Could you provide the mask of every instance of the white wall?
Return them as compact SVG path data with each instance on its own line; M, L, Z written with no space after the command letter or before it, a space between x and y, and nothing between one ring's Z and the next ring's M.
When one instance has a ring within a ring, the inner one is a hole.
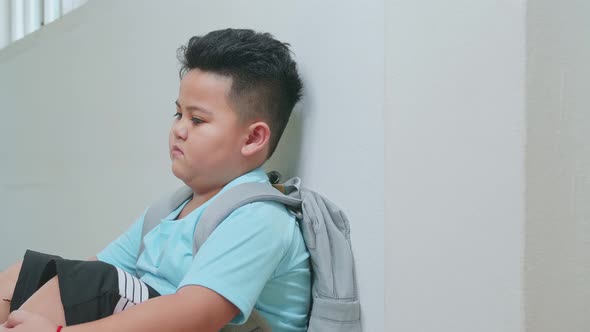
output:
M523 266L525 203L525 1L383 1L373 0L354 3L335 1L213 1L109 1L90 1L86 5L0 52L0 189L1 233L0 268L5 266L29 248L80 258L93 254L134 220L158 194L179 184L168 171L166 139L178 85L175 49L193 35L224 27L248 27L273 32L279 39L291 42L306 82L306 95L271 166L304 176L306 182L345 208L351 220L366 331L524 331Z
M386 331L523 332L523 296L522 291L523 267L525 107L525 1L470 0L440 1L416 0L410 1L386 0L386 103L385 122L386 144L386 254Z
M590 194L590 96L588 92L588 80L590 76L590 3L586 1L567 0L558 2L546 0L529 0L527 20L528 33L527 100L528 134L527 155L527 196L526 279L526 318L527 331L542 332L558 331L587 332L590 328L590 207L588 198Z
M384 331L383 182L383 131L382 127L384 52L383 2L376 0L355 3L303 1L278 2L269 0L253 2L231 1L111 1L92 1L0 52L0 189L1 233L0 268L18 258L28 248L79 258L92 255L131 223L154 198L179 184L170 174L167 156L167 131L171 122L178 85L176 49L191 36L224 27L247 27L272 32L277 38L291 43L305 79L306 95L279 155L284 159L270 163L289 173L299 173L311 187L322 192L344 208L351 220L365 331Z
M10 21L9 19L11 14L10 9L10 1L1 1L0 4L0 49L6 45L11 41L10 28Z

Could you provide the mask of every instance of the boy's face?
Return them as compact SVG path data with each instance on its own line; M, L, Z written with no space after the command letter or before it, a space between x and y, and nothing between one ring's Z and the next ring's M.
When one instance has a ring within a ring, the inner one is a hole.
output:
M229 104L229 95L232 83L231 78L193 68L181 80L178 98L176 102L176 118L172 126L169 137L170 156L174 175L193 188L204 191L213 190L226 184L240 174L235 174L240 167L242 145L247 139L246 126L239 121L238 116Z

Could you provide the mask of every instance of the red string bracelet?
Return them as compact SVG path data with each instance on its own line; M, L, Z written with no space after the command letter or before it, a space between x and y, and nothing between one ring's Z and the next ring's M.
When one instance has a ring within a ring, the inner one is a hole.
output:
M60 332L62 330L63 326L59 325L61 326L58 326L56 332Z

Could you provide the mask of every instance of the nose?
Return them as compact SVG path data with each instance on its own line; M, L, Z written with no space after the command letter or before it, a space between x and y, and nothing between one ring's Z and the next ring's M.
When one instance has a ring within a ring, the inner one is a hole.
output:
M177 139L186 140L188 134L188 130L186 122L181 120L176 120L172 127L172 131L174 135Z

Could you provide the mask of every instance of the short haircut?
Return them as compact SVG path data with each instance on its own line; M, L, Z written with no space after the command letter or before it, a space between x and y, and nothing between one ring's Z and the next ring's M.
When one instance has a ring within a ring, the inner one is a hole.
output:
M276 40L270 33L260 33L247 29L225 29L210 32L203 36L193 36L187 44L180 47L177 54L182 66L179 72L181 79L186 72L196 68L232 78L230 98L241 120L260 118L268 124L271 131L268 158L273 154L288 122L292 109L302 96L302 83L297 71L297 66L291 57L290 45Z

